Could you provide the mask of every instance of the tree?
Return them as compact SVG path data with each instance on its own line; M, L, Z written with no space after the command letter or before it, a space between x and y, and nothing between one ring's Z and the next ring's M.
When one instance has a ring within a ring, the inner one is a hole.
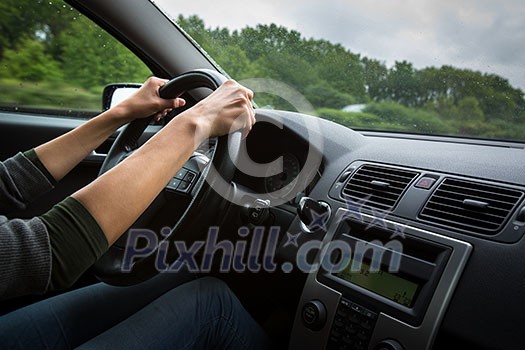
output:
M7 49L15 47L19 41L25 38L38 39L43 43L48 51L54 47L54 41L63 30L67 28L73 19L79 16L78 12L62 1L56 0L52 1L36 0L3 0L0 3L0 59L3 55L3 52ZM50 51L54 58L58 58L57 53Z
M317 61L313 63L317 71L317 75L324 81L330 85L333 89L345 94L352 96L359 102L365 102L366 98L364 75L363 67L361 63L359 55L353 54L339 44L335 45L329 43L325 41L318 41L318 48L320 45L324 46L322 53Z
M45 47L43 43L34 39L26 38L21 40L17 46L13 49L6 49L4 53L4 57L0 63L3 68L0 73L5 78L12 78L24 81L29 81L36 82L45 80L48 81L54 81L61 80L63 76L58 62L45 52Z
M306 88L304 94L307 99L311 104L317 108L331 108L340 109L348 105L358 103L358 101L351 95L344 93L339 90L334 88L324 81L320 81L319 83L310 85Z
M142 82L151 74L148 68L134 55L125 47L84 17L80 17L72 23L70 29L61 33L60 40L62 51L63 69L68 78L86 88L97 86L102 86L109 83L127 81Z
M406 61L396 62L393 68L388 73L386 82L388 98L399 103L409 106L417 106L419 101L419 86L415 70L412 64Z
M186 18L182 15L178 15L177 22L180 27L193 39L206 51L208 51L212 47L210 38L207 30L205 26L204 21L197 16L193 15Z
M457 112L457 122L459 126L459 134L464 135L471 135L476 136L483 127L484 119L483 111L481 110L480 105L477 99L473 97L465 97L458 103Z
M374 101L379 101L387 98L388 90L386 85L386 81L388 76L388 70L385 64L377 60L372 59L365 57L362 60L363 69L363 73L365 88L369 98Z
M443 121L437 113L422 109L410 108L400 104L392 102L380 102L370 104L362 111L365 113L375 115L381 118L383 122L382 127L386 130L395 130L410 131L428 134L448 134L453 133L453 129L449 123Z

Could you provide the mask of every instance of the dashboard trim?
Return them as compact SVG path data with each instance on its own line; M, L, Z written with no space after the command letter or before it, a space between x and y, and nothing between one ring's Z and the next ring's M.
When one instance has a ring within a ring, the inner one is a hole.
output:
M411 226L401 224L387 219L383 219L388 228L402 227L405 233L419 238L450 247L451 253L424 315L423 320L419 326L412 326L393 317L379 310L379 316L374 330L371 337L369 349L371 349L383 339L396 339L407 349L427 349L431 347L453 293L471 253L472 247L469 243ZM309 348L322 349L326 347L336 310L343 293L321 283L317 278L317 271L313 271L308 276L295 317L289 349L291 350ZM301 306L313 299L322 301L327 309L327 323L318 331L312 331L304 326L301 319ZM340 223L350 211L340 208L337 212L322 243L321 252L323 247L331 242ZM364 223L371 223L378 218L371 215L361 213ZM318 253L315 261L320 262L323 257Z

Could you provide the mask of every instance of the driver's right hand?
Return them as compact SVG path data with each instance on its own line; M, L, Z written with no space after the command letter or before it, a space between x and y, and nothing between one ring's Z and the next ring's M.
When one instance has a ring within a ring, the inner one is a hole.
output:
M221 136L242 129L243 131L243 138L247 136L256 120L255 117L255 112L252 106L252 101L254 95L252 91L233 80L228 80L222 84L219 88L206 98L198 103L192 108L197 122L196 136L198 140L203 140L210 137Z

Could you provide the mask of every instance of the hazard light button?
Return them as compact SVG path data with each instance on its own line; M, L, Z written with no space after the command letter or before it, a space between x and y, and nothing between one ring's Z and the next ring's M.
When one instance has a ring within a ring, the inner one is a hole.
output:
M433 186L436 181L436 179L431 177L423 177L416 183L415 187L425 189L429 189Z

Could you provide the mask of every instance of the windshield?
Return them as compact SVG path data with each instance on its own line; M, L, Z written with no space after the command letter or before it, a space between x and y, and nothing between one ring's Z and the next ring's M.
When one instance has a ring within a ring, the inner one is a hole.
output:
M392 1L306 0L299 3L292 1L221 1L220 10L206 1L197 0L182 4L168 0L155 0L156 4L165 11L234 79L265 78L284 83L299 92L311 105L316 115L356 129L391 131L513 140L525 140L525 102L524 98L525 72L523 68L525 29L525 5L521 0L489 1ZM259 106L295 111L294 106L277 94L258 94L256 100Z

